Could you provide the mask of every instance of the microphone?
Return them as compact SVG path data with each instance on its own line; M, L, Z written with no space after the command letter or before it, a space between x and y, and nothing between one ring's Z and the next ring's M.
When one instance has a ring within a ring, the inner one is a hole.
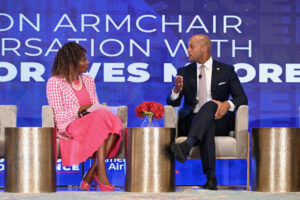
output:
M199 74L199 79L203 78L202 77L202 74Z

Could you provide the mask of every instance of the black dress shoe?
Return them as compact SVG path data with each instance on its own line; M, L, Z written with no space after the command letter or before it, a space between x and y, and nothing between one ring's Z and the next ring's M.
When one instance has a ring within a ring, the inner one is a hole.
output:
M206 183L205 183L203 187L205 188L203 189L216 190L217 190L217 179L214 177L210 177L212 178L208 178Z
M171 151L172 151L174 155L176 160L182 163L184 163L186 160L189 154L189 152L191 148L187 142L184 142L180 143L173 143L171 146Z

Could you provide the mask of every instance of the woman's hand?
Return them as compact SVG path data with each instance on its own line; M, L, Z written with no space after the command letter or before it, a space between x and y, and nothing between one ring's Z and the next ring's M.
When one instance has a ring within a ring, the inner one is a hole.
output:
M78 109L78 114L80 114L85 111L92 106L92 104L88 104L86 105L80 106L79 111Z

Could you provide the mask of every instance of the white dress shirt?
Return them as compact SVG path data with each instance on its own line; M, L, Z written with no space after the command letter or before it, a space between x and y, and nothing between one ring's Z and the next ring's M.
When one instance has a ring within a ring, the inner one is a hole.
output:
M207 93L207 101L208 101L212 100L211 93L211 88L212 70L213 60L211 56L203 65L205 66L206 83ZM200 78L198 78L201 73L201 65L200 63L196 63L197 65L197 97L196 97L198 100L199 79ZM179 93L176 94L174 91L174 89L173 87L172 93L170 97L172 101L176 100L179 96ZM228 100L230 107L229 111L234 111L235 107L233 103L232 102ZM200 110L199 103L198 102L193 112L196 113Z

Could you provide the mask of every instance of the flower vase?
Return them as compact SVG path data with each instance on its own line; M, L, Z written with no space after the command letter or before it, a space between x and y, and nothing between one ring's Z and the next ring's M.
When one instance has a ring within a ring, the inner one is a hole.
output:
M144 118L143 123L142 121L141 127L159 127L159 125L157 121L152 112L144 112L143 114Z
M144 119L141 124L141 127L154 127L153 120L153 115L151 115L145 114L144 117Z
M153 116L152 123L153 127L159 127L159 125L158 120L154 117Z

